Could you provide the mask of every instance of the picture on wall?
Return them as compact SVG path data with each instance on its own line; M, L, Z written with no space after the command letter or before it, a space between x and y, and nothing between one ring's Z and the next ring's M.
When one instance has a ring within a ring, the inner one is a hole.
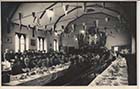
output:
M36 46L36 40L35 39L31 39L31 46Z

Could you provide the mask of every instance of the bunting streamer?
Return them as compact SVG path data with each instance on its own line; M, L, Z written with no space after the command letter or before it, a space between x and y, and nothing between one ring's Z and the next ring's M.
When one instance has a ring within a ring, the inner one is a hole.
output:
M64 5L63 7L65 15L67 15L68 11L69 5Z
M52 21L52 17L50 17L50 23Z
M85 13L86 11L86 3L83 3L82 8Z
M64 31L64 25L61 25L61 27Z
M27 30L30 30L31 26L29 24L27 27Z
M23 14L19 13L19 27L21 31L22 27L22 20L21 22L22 15Z
M47 29L47 25L45 25L45 29Z
M32 30L32 37L35 37L35 33L36 27L35 25Z
M34 23L36 19L36 15L35 12L32 12L32 16L34 17L33 22Z
M53 30L52 29L52 27L49 31L51 35Z
M40 18L37 18L37 21L36 23L39 27L41 25L40 22Z

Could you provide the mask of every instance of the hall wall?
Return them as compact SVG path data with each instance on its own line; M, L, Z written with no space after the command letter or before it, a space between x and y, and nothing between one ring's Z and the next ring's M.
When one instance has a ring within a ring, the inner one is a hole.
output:
M40 37L44 37L46 39L47 43L46 45L47 49L52 48L53 48L53 40L56 39L59 43L59 38L53 34L50 35L49 33L45 33L44 31L36 31L35 36L36 37L32 37L32 29L28 30L27 29L26 27L22 27L22 30L20 30L18 25L14 25L10 27L10 31L11 32L7 33L7 29L3 30L2 39L2 52L6 49L13 50L14 52L15 48L15 34L16 32L19 33L25 34L27 39L26 40L28 39L28 44L27 44L29 49L33 49L36 50L37 48L37 44L34 46L31 45L31 39L32 39L36 40L37 43L37 38L39 36ZM9 41L6 40L10 39L9 40Z

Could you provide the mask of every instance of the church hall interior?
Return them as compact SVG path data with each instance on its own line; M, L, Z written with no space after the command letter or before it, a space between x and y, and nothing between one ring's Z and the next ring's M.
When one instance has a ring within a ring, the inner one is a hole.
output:
M14 2L6 1L2 1L1 4L1 72L2 86L122 86L137 85L137 74L137 62L136 58L137 54L136 45L136 10L137 5L135 1L131 2L119 1L110 2L112 1L59 1L13 1Z

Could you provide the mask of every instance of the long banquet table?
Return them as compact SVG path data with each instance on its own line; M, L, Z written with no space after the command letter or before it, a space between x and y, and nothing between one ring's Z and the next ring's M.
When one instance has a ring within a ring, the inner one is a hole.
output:
M90 86L103 86L101 85L106 86L104 85L109 86L121 86L119 85L123 86L126 85L124 86L128 85L128 79L127 66L125 58L119 58L117 59L111 63L111 65L105 70L94 79L89 85Z
M49 72L45 72L42 74L37 74L29 76L26 76L28 77L24 79L20 79L12 80L8 83L5 83L2 85L7 86L41 86L46 84L58 78L59 77L63 76L66 70L69 68L70 64L71 63L67 63L63 64L63 67L58 66L60 65L56 66L55 67L53 70L49 69L50 71ZM11 77L16 77L16 78L20 76L24 75L26 74L21 74L13 76L11 74Z

